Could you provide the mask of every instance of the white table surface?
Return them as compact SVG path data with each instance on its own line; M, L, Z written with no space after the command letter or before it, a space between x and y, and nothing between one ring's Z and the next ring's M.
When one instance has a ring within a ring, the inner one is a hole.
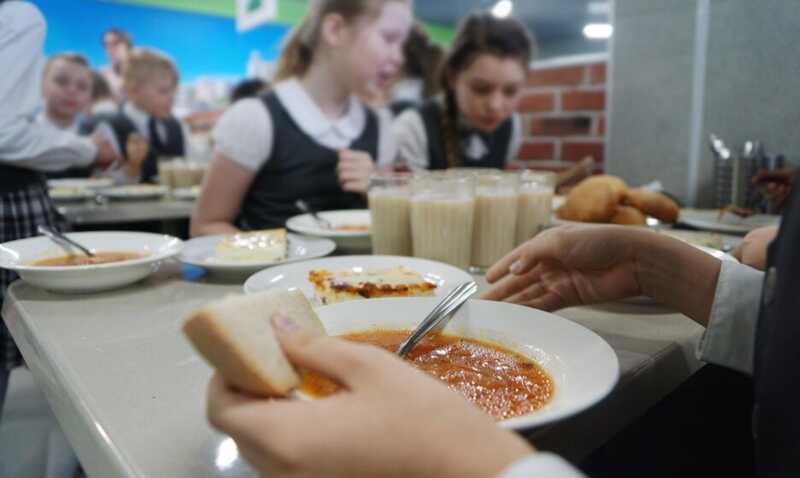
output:
M179 330L188 313L204 303L241 290L241 283L209 278L194 282L185 281L177 264L170 264L146 281L126 289L87 296L66 296L45 292L18 281L9 288L2 315L90 478L134 477L234 477L255 475L237 455L231 441L211 430L205 419L205 392L211 370L192 349ZM553 450L572 460L580 459L650 407L700 367L693 351L703 329L688 318L656 306L610 305L569 309L558 313L597 332L614 347L621 365L621 379L615 391L604 402L577 416L529 435L539 449Z

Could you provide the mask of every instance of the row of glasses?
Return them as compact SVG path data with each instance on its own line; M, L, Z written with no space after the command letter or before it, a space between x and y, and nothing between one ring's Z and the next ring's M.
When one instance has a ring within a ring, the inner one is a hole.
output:
M377 254L412 256L440 261L478 272L486 269L518 245L537 234L549 223L556 176L552 173L525 171L521 173L513 173L496 170L472 170L460 169L441 172L407 173L381 173L370 178L369 201L372 220L373 252Z

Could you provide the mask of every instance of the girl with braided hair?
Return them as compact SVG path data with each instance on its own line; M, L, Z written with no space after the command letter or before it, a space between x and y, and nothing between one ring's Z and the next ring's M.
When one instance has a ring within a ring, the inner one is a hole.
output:
M516 156L521 142L521 122L515 111L524 88L535 47L533 41L525 27L515 19L499 19L488 13L473 13L464 20L443 65L441 73L442 95L400 115L393 126L398 152L397 159L412 169L443 169L457 167L503 168L510 159Z

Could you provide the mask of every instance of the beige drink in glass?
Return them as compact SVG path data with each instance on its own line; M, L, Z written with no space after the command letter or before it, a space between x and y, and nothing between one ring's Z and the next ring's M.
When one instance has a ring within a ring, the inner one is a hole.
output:
M371 219L372 246L373 254L380 255L412 256L412 244L410 218L410 184L411 175L407 173L381 173L371 176L368 197Z
M543 172L525 171L520 175L518 215L517 222L516 245L520 245L538 234L550 223L552 212L552 205L555 187L556 175L550 172Z
M194 185L195 175L191 166L186 161L180 160L175 160L173 168L173 182L175 188L187 188Z
M514 249L516 242L516 227L518 212L518 176L511 174L497 173L480 175L476 179L477 183L475 198L475 222L474 226L471 264L476 272L484 271Z
M174 187L173 174L173 159L170 157L159 157L157 164L159 185L160 184L170 189Z
M412 180L411 219L414 256L443 262L466 269L470 266L472 255L472 241L475 205L474 190L475 179L471 177L448 177L440 175L429 175Z

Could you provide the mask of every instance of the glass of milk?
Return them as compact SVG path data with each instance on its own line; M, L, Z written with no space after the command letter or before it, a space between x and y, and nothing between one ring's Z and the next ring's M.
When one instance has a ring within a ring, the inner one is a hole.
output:
M545 228L551 222L553 196L557 177L555 173L539 171L523 171L520 175L518 201L518 210L516 234L516 245L520 245L535 236Z
M473 228L475 212L475 178L470 175L451 175L429 174L413 178L411 185L411 223L413 250L415 256L443 262L465 269L471 265Z
M476 177L475 212L472 251L472 272L477 273L483 272L515 248L517 236L516 229L518 214L518 190L519 178L517 174L496 173L494 174L482 174Z
M411 195L410 184L412 176L410 173L382 172L372 176L369 183L368 198L371 220L372 248L374 255L389 255L412 256L412 243L410 217L410 201Z

